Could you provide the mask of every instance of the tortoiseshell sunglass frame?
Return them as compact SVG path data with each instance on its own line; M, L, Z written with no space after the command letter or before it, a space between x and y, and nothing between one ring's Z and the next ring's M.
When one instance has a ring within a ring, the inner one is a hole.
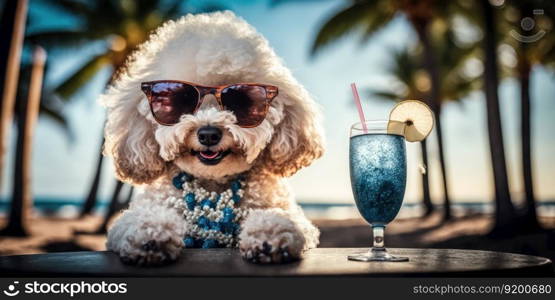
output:
M194 114L202 105L204 96L210 94L214 95L221 110L226 109L222 102L221 94L224 89L235 86L255 86L264 88L266 96L265 99L265 103L264 116L266 116L272 101L278 94L278 87L272 85L256 83L239 83L214 86L207 86L185 81L175 80L157 80L155 81L141 82L141 89L147 97L150 106L151 112L157 122L162 125L167 126L175 125L177 123L167 123L162 121L157 118L152 106L152 86L158 83L179 83L192 86L198 92L198 97L196 106L192 112ZM264 117L261 121L254 125L239 125L240 127L249 128L253 128L259 126L265 118Z

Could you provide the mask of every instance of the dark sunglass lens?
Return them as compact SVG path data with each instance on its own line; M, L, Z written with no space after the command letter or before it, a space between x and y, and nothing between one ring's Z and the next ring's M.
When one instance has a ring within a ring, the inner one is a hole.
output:
M172 82L160 82L153 85L150 94L150 103L152 112L155 118L162 123L167 124L175 124L179 122L180 117L184 114L192 114L198 103L198 91L192 86L184 83Z
M222 92L221 98L224 108L234 113L237 119L238 125L250 127L259 125L264 119L266 115L267 106L266 93L265 88L260 86L240 85L236 85L225 88Z

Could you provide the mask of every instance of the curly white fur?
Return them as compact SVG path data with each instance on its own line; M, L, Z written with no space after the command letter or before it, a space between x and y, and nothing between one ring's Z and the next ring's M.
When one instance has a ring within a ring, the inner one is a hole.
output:
M113 157L118 178L136 185L142 185L145 189L115 223L108 234L108 248L127 260L149 264L176 259L182 246L181 240L188 225L168 199L178 196L169 179L181 169L202 180L206 189L219 190L235 175L245 173L248 181L241 206L256 209L242 224L240 247L245 256L250 249L251 254L265 242L276 249L287 247L292 257L299 257L302 251L317 245L319 232L303 215L283 178L308 165L323 154L323 145L319 111L308 93L294 78L263 37L251 26L230 12L219 12L210 14L188 15L176 21L169 21L161 27L129 58L125 70L101 98L101 103L107 108L108 116L105 132L105 154ZM151 114L147 100L140 90L140 82L165 79L181 80L206 85L217 85L245 82L256 82L278 86L279 94L273 101L264 122L254 128L238 127L234 114L217 108L213 95L207 95L199 110L193 115L184 115L175 126L163 126L156 123ZM207 149L197 141L196 131L205 124L223 129L223 140L209 150L219 151L228 150L232 153L215 166L207 166L190 153ZM261 262L280 261L279 257L260 259Z

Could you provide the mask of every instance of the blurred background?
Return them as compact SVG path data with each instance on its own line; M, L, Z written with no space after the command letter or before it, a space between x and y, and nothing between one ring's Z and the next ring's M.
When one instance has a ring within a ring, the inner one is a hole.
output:
M0 206L0 255L62 251L103 250L107 225L132 198L134 189L115 180L111 162L100 155L105 110L95 102L125 59L159 24L186 14L231 9L263 34L299 80L311 92L324 113L327 142L326 156L290 178L299 202L322 231L321 247L370 246L370 228L358 215L351 192L348 165L349 126L358 119L349 86L352 81L358 85L367 119L386 119L396 101L415 98L426 102L434 112L437 126L425 143L408 143L408 181L404 204L398 218L388 227L387 246L489 249L555 257L555 97L554 2L545 0L469 0L465 1L413 0L241 0L233 1L125 0L5 0L1 2L0 91L2 97L0 139L2 143Z

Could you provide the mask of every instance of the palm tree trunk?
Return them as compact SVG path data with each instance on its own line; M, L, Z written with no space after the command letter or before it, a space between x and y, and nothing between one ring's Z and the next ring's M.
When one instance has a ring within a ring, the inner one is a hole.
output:
M91 213L95 206L97 201L97 197L100 183L103 161L104 157L102 151L104 143L104 137L102 137L102 141L100 145L99 154L96 167L95 174L92 181L88 195L83 205L80 215L81 218Z
M528 53L530 44L521 41L519 44L519 51L517 69L520 84L521 112L521 138L522 172L525 195L525 205L519 227L524 231L532 232L540 230L541 226L538 220L535 197L533 186L532 158L531 139L531 110L530 87L530 77L532 68L532 64L528 57ZM534 18L534 9L533 4L526 1L522 1L515 4L520 12L521 19L527 17Z
M12 34L9 38L10 42L10 47L6 69L4 85L3 84L2 105L0 123L0 182L1 182L5 161L5 153L7 152L8 144L7 146L9 132L12 125L13 117L13 113L15 102L22 50L27 12L28 0L18 0L16 8Z
M0 43L0 95L3 95L6 76L6 73L11 45L11 39L13 32L15 20L17 5L17 1L5 1L3 7L2 14L0 17L0 39L3 43ZM0 107L0 113L1 111L1 105Z
M20 112L17 121L18 133L17 140L13 186L13 193L8 223L6 227L1 233L2 235L19 236L27 236L26 223L31 206L32 201L31 180L32 145L35 125L38 117L42 85L46 55L42 48L38 47L34 50L33 61L33 65L29 90L27 100L19 104Z
M124 183L116 179L116 183L112 197L110 201L108 209L104 217L103 223L98 228L95 233L100 234L105 234L107 231L107 226L110 220L115 213L119 210L120 206L120 197L121 191L124 185Z
M438 150L440 167L442 175L442 182L444 197L443 213L444 211L443 218L444 221L450 220L452 216L451 211L451 204L448 187L447 174L445 163L444 153L443 138L441 121L440 114L440 109L439 105L434 113L436 125L436 132L438 144Z
M90 187L89 192L81 210L80 217L81 218L91 213L95 206L97 201L97 197L99 189L103 163L104 156L103 153L103 149L105 141L104 132L104 127L103 125L101 136L101 141L99 150L99 154L94 177ZM116 79L116 77L118 74L117 70L123 67L123 63L114 66L114 71L111 76L109 81L106 86L107 86Z
M427 170L421 173L422 181L422 202L424 206L425 210L423 217L426 217L432 214L434 210L433 204L431 200L429 184L429 179ZM421 142L420 141L421 149L422 161L424 168L428 169L428 162L427 141L425 140Z
M19 112L19 116L16 121L17 133L16 147L13 183L12 184L12 198L10 204L10 210L6 227L0 232L0 235L7 236L14 236L23 237L28 236L26 222L28 218L31 200L28 194L24 188L26 175L24 170L26 167L24 151L25 146L24 135L26 103L19 103L16 106Z
M516 213L510 196L505 157L498 94L498 81L497 67L495 29L495 17L493 9L488 0L481 0L484 23L484 53L485 51L484 89L486 100L487 117L489 142L495 189L495 223L491 233L495 235L511 234L514 225Z
M430 77L431 83L431 88L429 98L426 102L430 107L434 114L436 125L436 133L438 141L438 147L440 167L442 178L442 186L444 195L443 204L444 210L443 219L448 221L451 217L451 209L447 175L444 156L444 148L443 139L440 116L441 104L441 99L440 95L441 83L438 64L436 60L436 55L435 50L429 38L428 31L428 20L412 19L412 23L424 48L424 65Z
M530 81L531 65L524 55L520 55L518 66L519 73L521 100L521 133L522 141L521 143L522 167L525 195L525 208L522 227L528 230L536 230L540 228L537 216L535 198L533 186L532 164L531 157L531 116Z

